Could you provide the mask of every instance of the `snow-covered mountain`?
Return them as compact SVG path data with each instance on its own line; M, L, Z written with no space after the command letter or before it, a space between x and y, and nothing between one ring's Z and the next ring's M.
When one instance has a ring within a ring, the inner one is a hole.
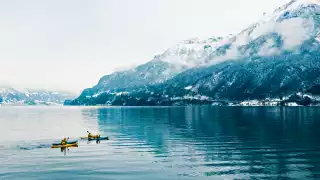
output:
M319 101L317 97L320 93L320 0L294 0L265 15L259 21L235 35L223 38L212 38L203 41L196 38L184 41L156 56L153 60L134 69L123 72L119 72L103 77L96 87L85 90L82 95L69 104L76 105L112 104L119 105L164 105L181 104L193 104L201 102L211 103L223 101L228 102L236 102L252 100L283 99L280 101L301 101L306 105L305 98L308 102Z
M22 105L54 105L63 104L65 100L74 98L77 96L73 94L72 93L52 91L40 90L27 89L19 90L9 87L0 87L0 104Z
M176 45L171 47L167 49L162 53L157 53L151 61L128 70L116 72L112 74L102 77L99 81L97 85L92 88L85 89L82 94L86 96L91 96L110 90L120 88L129 88L162 83L180 73L188 69L199 66L205 62L204 60L222 43L228 38L216 37L218 38L212 37L211 38L203 40L196 38L191 39L182 41Z

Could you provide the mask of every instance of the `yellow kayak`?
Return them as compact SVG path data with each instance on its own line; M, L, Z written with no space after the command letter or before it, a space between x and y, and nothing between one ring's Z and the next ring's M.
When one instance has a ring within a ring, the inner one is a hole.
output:
M78 147L78 142L71 144L60 145L62 144L57 145L59 144L55 145L52 145L51 149L52 148L58 148L71 147Z

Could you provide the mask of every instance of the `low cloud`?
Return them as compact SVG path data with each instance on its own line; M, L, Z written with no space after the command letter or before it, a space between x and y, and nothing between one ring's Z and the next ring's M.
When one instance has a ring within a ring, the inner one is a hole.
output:
M242 55L238 49L238 47L245 45L254 40L264 35L267 35L271 33L276 33L281 36L283 41L283 46L281 50L275 47L271 47L277 43L272 39L268 39L262 46L258 52L258 55L263 56L268 56L277 54L285 50L293 50L303 43L304 41L309 39L313 35L315 27L314 21L310 19L296 18L291 18L293 19L288 19L281 22L270 21L266 23L261 24L253 29L253 30L249 35L249 30L244 31L237 35L235 40L232 44L230 48L226 50L226 54L223 56L213 56L208 65L213 65L222 62L226 60L231 60L238 59L244 56L247 56L248 54Z
M292 18L287 20L286 20L279 23L277 22L270 22L263 24L260 26L254 29L254 30L251 34L251 39L253 39L257 38L262 35L269 33L277 33L282 36L284 44L282 50L292 50L299 46L300 45L306 40L310 38L314 29L314 23L313 21L309 19L297 18Z
M277 47L272 47L275 43L273 39L268 39L263 45L260 49L258 53L258 55L263 56L274 55L280 52L279 49L275 48Z

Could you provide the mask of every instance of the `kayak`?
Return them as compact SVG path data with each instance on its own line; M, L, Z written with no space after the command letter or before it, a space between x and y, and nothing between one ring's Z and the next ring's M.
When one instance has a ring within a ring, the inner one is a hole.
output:
M78 142L78 140L73 140L75 141L67 141L67 144L74 144ZM51 145L58 146L56 145L61 145L61 141L60 143L54 143Z
M107 137L100 137L98 138L88 138L89 142L91 140L109 140L109 138Z
M91 140L109 140L109 137L105 137L93 138L84 137L80 137L80 139L85 139L90 141Z
M59 148L72 147L78 147L78 142L77 142L73 144L69 144L61 145L62 144L56 145L52 145L51 149L52 148Z

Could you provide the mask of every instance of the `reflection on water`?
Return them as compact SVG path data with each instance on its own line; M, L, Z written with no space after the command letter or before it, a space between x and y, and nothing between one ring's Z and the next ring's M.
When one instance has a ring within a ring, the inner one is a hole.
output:
M112 146L129 148L136 152L146 151L153 154L159 162L174 162L179 159L175 166L177 170L181 168L191 169L190 174L196 174L200 172L207 176L228 175L232 177L244 177L248 175L256 177L297 177L317 177L320 166L320 142L316 140L320 136L318 116L320 112L318 108L290 108L276 107L272 108L258 107L184 107L182 108L142 108L92 109L84 111L95 111L94 115L98 117L99 130L103 132L113 132L118 140L111 144Z
M0 110L0 125L7 124L18 124L27 119L28 123L25 128L31 129L38 128L29 116L43 116L41 120L35 121L64 133L71 131L74 138L86 135L86 128L101 132L101 136L109 136L110 140L102 141L79 141L79 147L74 148L52 149L46 147L49 143L43 138L28 137L25 145L19 144L19 148L6 148L4 139L0 139L0 161L6 157L11 152L10 160L5 161L5 167L0 167L0 177L23 179L49 179L53 176L58 178L85 179L89 178L100 179L196 179L249 179L253 178L264 179L292 178L297 179L318 179L320 171L320 142L316 139L320 136L319 122L320 109L313 107L188 107L157 107L153 108L135 107L87 108L38 109ZM39 133L41 137L52 138L58 135L50 130ZM10 127L6 130L16 130L11 135L16 136L20 134L16 127ZM22 114L24 118L16 118ZM17 126L25 132L22 126ZM55 123L51 122L55 118Z

